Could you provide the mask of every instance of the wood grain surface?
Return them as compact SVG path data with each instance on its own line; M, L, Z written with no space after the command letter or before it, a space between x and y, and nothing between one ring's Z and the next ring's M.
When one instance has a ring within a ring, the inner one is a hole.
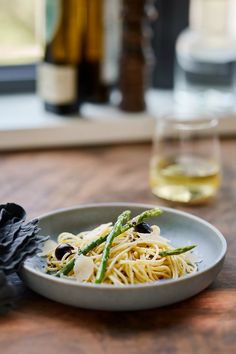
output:
M82 310L58 304L48 300L28 290L24 291L16 307L0 319L0 352L6 354L59 354L121 353L138 354L161 353L176 354L230 354L236 353L236 140L223 140L222 145L222 156L224 176L221 190L216 200L208 205L200 207L177 207L203 217L221 230L228 242L228 252L223 270L213 284L201 294L179 304L159 309L136 312L126 312L118 313ZM150 154L150 145L130 145L63 150L9 153L0 154L0 203L13 201L23 205L29 213L30 218L52 210L81 203L115 201L143 202L163 205L163 202L152 196L148 184L148 166Z

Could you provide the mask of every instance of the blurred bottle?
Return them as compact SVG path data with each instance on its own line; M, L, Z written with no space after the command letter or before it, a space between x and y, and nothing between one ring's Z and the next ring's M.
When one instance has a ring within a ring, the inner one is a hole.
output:
M103 46L104 50L103 62L101 75L104 82L106 82L110 89L117 85L119 74L119 60L121 49L121 16L122 0L103 0L103 12L104 34L105 34Z
M147 74L146 69L147 69L146 62L146 45L144 33L145 9L146 0L123 0L122 17L122 36L121 45L120 68L120 73L119 86L121 97L120 107L123 111L132 112L140 112L145 110L145 101L144 97L146 85Z
M155 3L157 14L156 18L152 25L153 35L152 43L155 59L154 71L153 72L152 83L154 87L164 89L169 89L173 88L174 82L174 73L175 51L175 46L176 40L181 31L188 26L189 6L189 0L156 0Z
M85 88L85 95L84 100L96 103L104 103L108 102L110 88L114 85L117 80L118 74L118 58L120 47L119 43L120 39L120 0L87 0L86 28L84 46L84 53L82 62L81 77L81 83Z
M44 61L40 64L38 82L40 95L44 101L46 110L55 113L64 115L77 113L78 109L78 97L84 95L83 90L83 86L78 86L78 78L80 74L80 70L84 41L83 37L85 32L86 20L86 0L46 0L46 17L45 21L46 33L46 44Z
M232 109L235 105L236 83L236 2L233 0L191 0L190 15L190 27L179 36L176 46L177 64L176 62L175 96L177 102L189 107L200 106L210 109L223 110L223 111Z
M87 0L86 19L86 27L84 43L84 50L82 58L81 72L80 79L80 84L79 86L83 85L85 97L80 97L84 100L92 102L99 103L107 102L108 98L108 93L106 85L102 80L101 73L103 61L104 49L103 45L104 41L103 20L103 0Z

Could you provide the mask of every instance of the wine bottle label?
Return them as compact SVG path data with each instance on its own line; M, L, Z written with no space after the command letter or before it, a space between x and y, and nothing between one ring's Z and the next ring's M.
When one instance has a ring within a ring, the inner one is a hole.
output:
M38 88L39 94L42 98L45 101L52 104L68 104L76 101L77 97L77 73L76 69L72 66L62 65L56 65L47 63L43 63L39 66L38 73Z

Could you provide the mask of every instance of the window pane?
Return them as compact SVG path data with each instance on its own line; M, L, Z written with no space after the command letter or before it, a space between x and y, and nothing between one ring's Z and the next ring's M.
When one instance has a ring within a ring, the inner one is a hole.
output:
M42 54L42 42L43 12L44 0L0 0L0 65L25 64L36 62Z

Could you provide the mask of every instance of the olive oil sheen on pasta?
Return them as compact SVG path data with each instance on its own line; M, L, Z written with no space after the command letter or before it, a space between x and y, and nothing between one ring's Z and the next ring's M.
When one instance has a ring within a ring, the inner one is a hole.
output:
M213 197L218 189L220 184L220 169L218 164L213 161L198 157L191 156L179 157L174 156L161 159L154 158L151 160L150 173L150 181L152 192L158 197L175 202L194 204L204 203Z

